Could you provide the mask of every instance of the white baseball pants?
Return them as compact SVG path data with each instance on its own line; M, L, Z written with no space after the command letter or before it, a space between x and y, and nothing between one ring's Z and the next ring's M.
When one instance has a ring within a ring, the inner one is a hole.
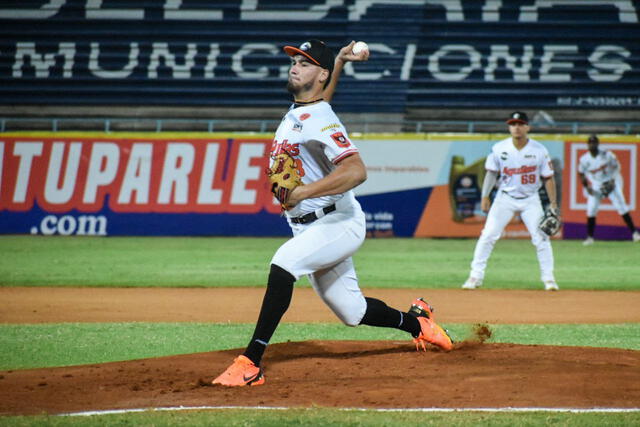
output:
M283 244L276 252L271 262L281 267L298 279L303 275L307 275L315 291L344 324L355 327L361 322L367 307L366 301L359 287L356 273L351 256L357 251L364 241L366 233L366 223L364 214L356 201L354 205L344 198L336 203L337 210L322 217L310 224L290 224L294 237Z
M627 206L623 191L623 184L621 179L616 179L616 184L613 191L608 195L613 205L619 214L623 215L629 212L629 207ZM595 189L593 195L590 195L585 189L584 194L587 199L587 217L595 217L599 209L601 201L605 198Z
M495 244L501 236L504 229L518 211L531 237L531 242L535 246L541 274L541 281L555 281L553 272L554 268L554 259L549 237L538 228L543 212L542 205L538 194L522 199L515 199L506 194L499 191L489 211L486 222L475 248L474 255L471 265L471 272L470 276L479 279L483 279L487 263Z

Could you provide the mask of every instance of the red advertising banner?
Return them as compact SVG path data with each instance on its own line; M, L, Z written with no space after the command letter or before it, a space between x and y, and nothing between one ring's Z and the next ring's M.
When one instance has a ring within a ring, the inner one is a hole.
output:
M34 203L47 212L66 212L73 209L83 212L98 212L106 206L113 212L212 213L255 213L264 210L275 214L280 211L267 187L264 171L268 163L271 141L263 138L247 139L174 138L155 135L151 138L91 138L84 135L80 138L66 137L0 137L0 210L17 212L32 210Z

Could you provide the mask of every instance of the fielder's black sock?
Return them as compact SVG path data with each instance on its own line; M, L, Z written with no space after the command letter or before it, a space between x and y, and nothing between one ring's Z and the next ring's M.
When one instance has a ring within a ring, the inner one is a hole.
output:
M588 237L593 237L596 224L596 217L588 217L587 220L587 233Z
M407 332L411 334L415 337L419 335L421 329L418 321L416 317L408 313L399 311L388 306L382 301L377 299L366 297L367 307L365 314L360 324L379 327L386 327L399 329Z
M629 213L627 212L626 214L622 215L622 217L627 226L631 231L633 234L636 230L633 221Z
M258 366L261 360L265 350L283 315L288 308L291 301L295 279L289 272L272 263L267 286L258 320L253 335L249 344L244 353L245 356L254 362Z

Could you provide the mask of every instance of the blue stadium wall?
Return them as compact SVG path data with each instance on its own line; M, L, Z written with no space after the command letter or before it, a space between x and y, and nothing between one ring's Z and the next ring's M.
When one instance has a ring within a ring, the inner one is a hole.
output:
M163 0L152 2L125 0L3 0L0 4L0 105L117 105L286 107L289 99L284 89L288 60L280 48L287 44L297 45L310 38L320 38L336 50L352 39L368 41L372 54L370 62L347 68L333 106L340 112L403 112L410 108L433 107L443 108L482 107L640 109L640 2L633 0L409 0L405 1L349 0L286 1L266 0Z

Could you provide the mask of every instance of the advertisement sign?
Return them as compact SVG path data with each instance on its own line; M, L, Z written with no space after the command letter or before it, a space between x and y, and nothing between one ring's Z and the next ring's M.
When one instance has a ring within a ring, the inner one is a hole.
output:
M268 186L265 172L272 142L271 135L169 133L132 134L75 133L27 133L23 134L0 134L0 234L77 235L252 236L289 236L291 232ZM484 161L494 143L506 135L462 135L458 136L397 134L351 136L367 168L368 179L354 190L367 218L367 234L371 237L479 237L487 215L480 210L480 192L485 173ZM548 149L554 166L557 190L565 226L559 237L583 239L585 231L585 200L577 174L577 159L586 149L586 143L555 136L533 136ZM638 180L638 141L632 138L603 138L601 147L613 150L621 163L625 197L634 217L640 195ZM628 230L606 199L598 216L597 238L628 238ZM529 234L517 214L503 232L505 238L529 238Z
M476 238L480 235L486 219L486 214L480 210L481 191L485 173L484 162L493 145L507 135L487 135L482 139L478 138L474 139L470 138L446 142L449 150L438 181L433 188L431 195L415 231L415 237L471 237ZM563 180L562 172L564 159L563 142L558 140L544 140L533 137L543 144L549 152L554 168L557 187ZM530 236L520 217L516 214L503 232L504 238L529 238ZM562 194L558 193L559 201Z
M248 222L259 221L261 225L249 229L250 235L286 234L289 228L279 217L280 209L268 191L264 172L272 140L261 138L239 138L231 139L204 137L196 138L185 135L113 136L81 134L73 136L51 135L41 136L0 136L1 183L0 200L0 233L104 235L241 235Z

